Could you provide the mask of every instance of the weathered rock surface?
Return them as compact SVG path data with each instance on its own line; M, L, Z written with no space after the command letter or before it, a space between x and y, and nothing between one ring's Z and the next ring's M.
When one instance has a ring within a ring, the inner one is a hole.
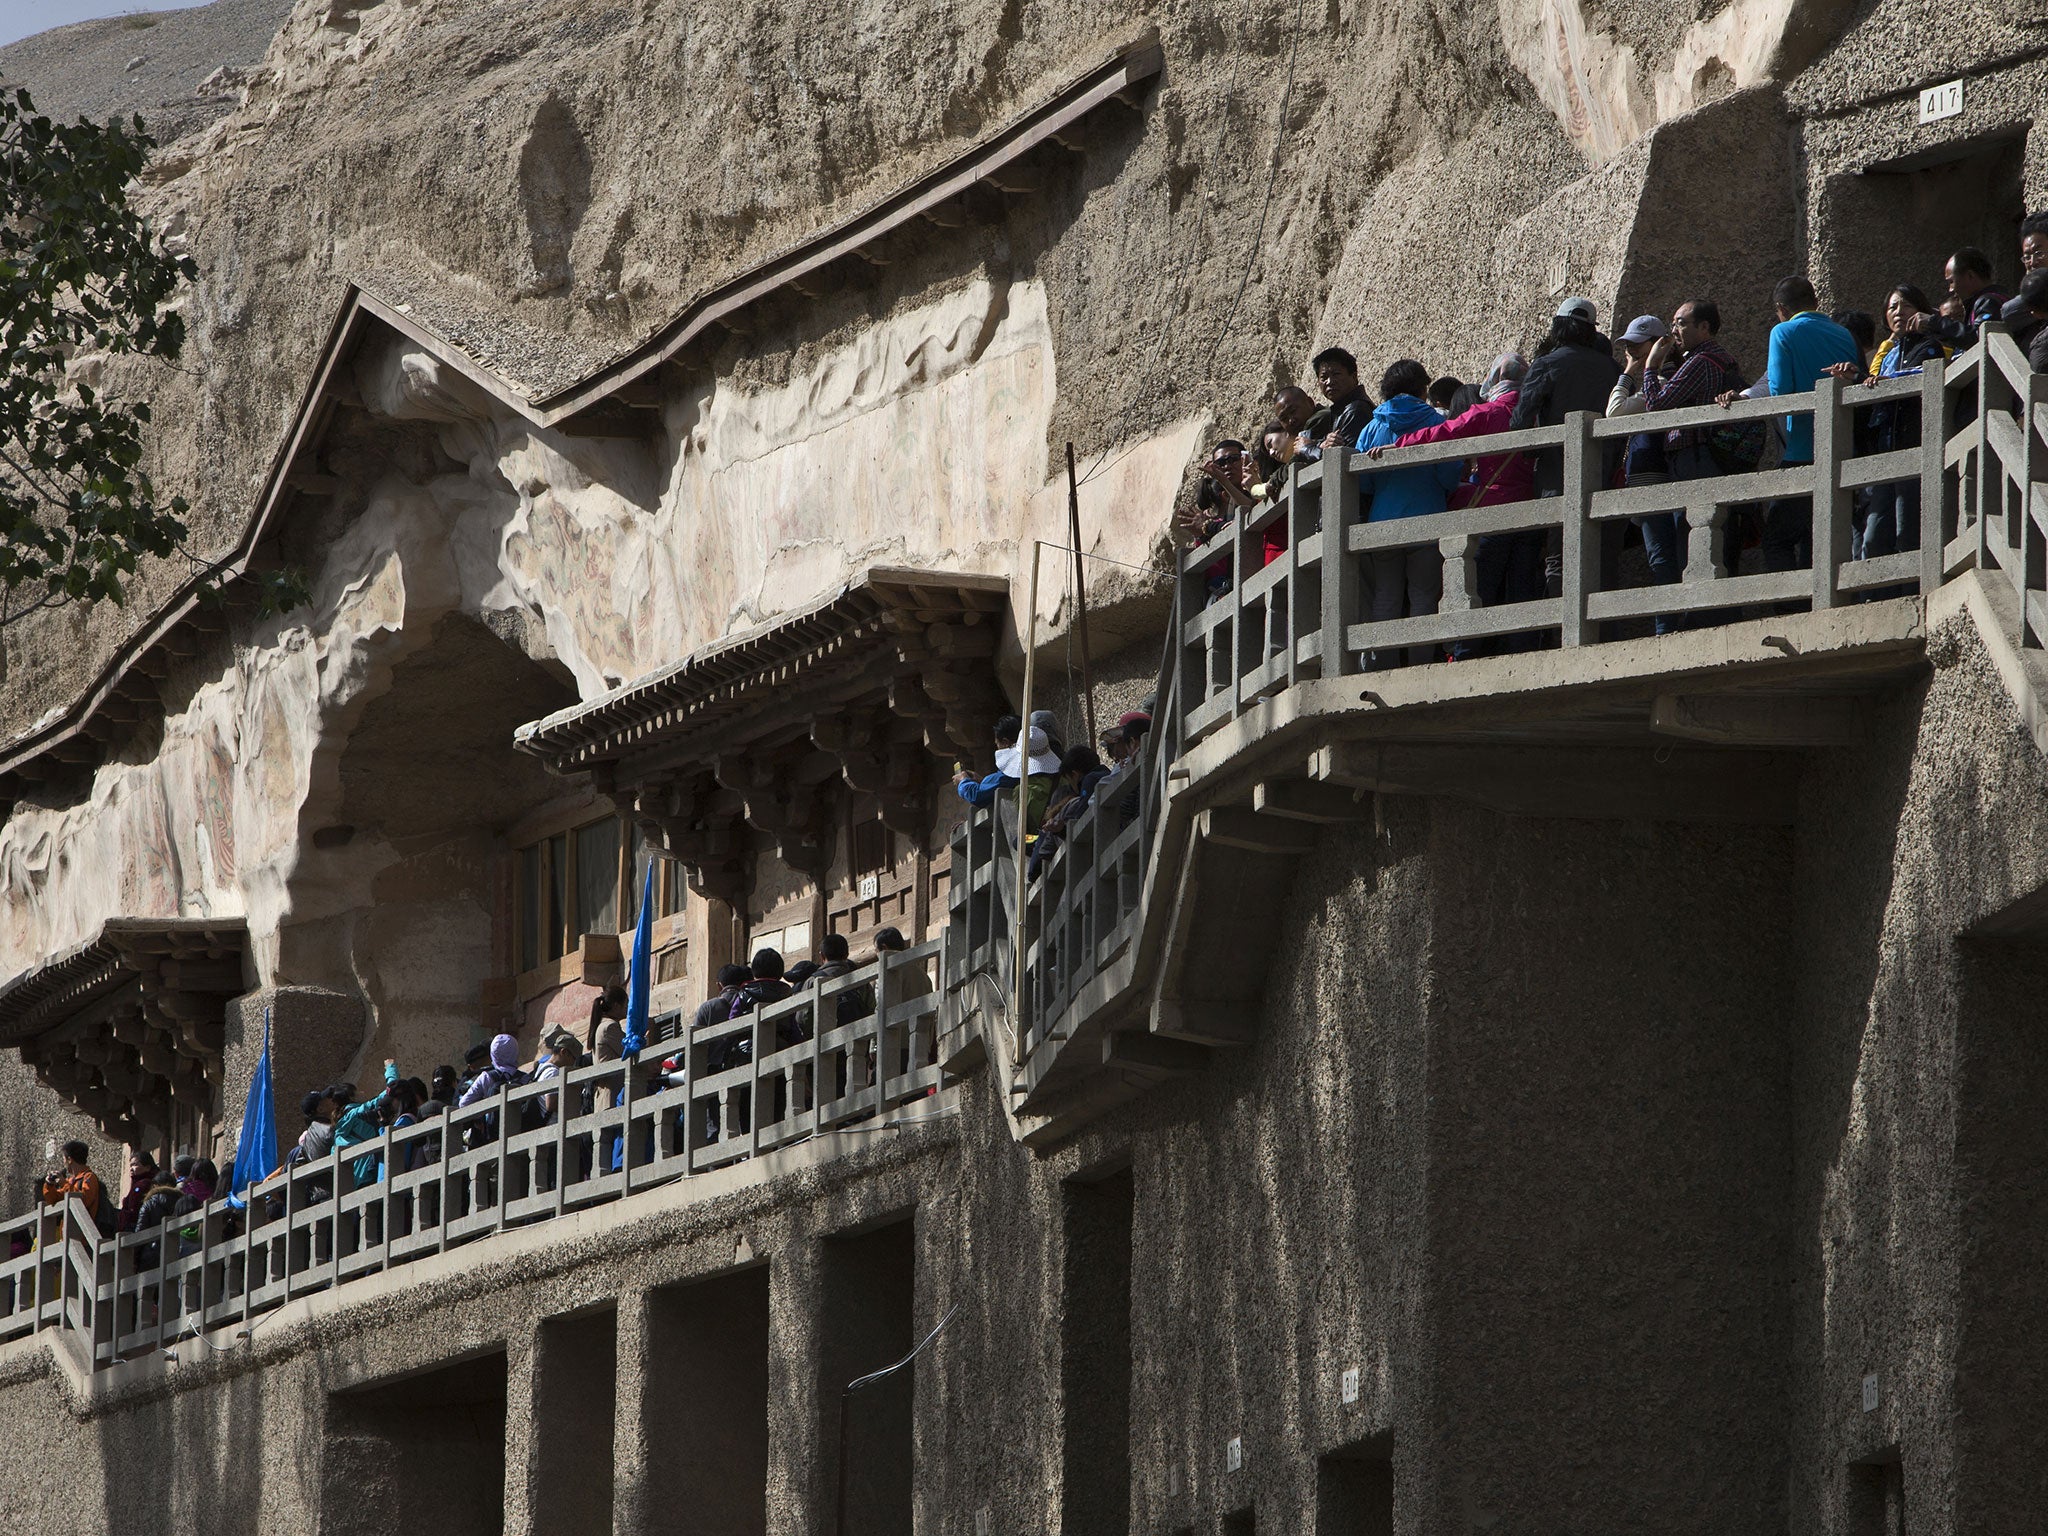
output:
M193 371L130 382L159 401L161 478L193 496L196 548L231 543L294 406L343 281L354 275L528 390L555 389L646 334L696 292L900 184L1054 88L1134 29L1072 3L946 8L720 8L669 0L597 10L576 0L301 0L228 114L164 150L146 198L203 270L187 302ZM1061 374L1044 423L1045 481L1069 436L1086 455L1261 396L1276 376L1298 376L1312 343L1344 339L1371 357L1410 351L1465 370L1535 331L1555 283L1602 276L1597 260L1499 272L1495 236L1667 116L1718 90L1711 54L1734 86L1762 78L1767 41L1811 5L1581 9L1571 0L1509 0L1451 8L1408 1L1300 13L1222 3L1163 18L1167 71L1142 113L1090 145L1078 170L971 240L719 360L742 377L801 368L806 349L844 347L872 318L993 265L990 282L1037 281ZM127 612L66 613L9 639L3 717L15 731L62 703L176 572L164 569ZM95 89L38 38L9 62L47 75L53 104L128 105L127 86ZM191 91L240 53L218 47L189 65ZM1166 514L1157 501L1110 509L1152 531ZM260 20L250 0L218 0L210 21ZM758 612L751 601L701 619L713 634ZM811 508L810 539L840 524L840 511ZM1687 85L1672 95L1659 82L1688 59ZM1268 164L1279 155L1271 209L1264 207Z

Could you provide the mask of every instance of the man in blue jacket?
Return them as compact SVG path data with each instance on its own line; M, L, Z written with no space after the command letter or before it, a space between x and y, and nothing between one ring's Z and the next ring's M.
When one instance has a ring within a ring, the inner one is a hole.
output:
M1434 538L1412 548L1375 550L1368 563L1372 590L1371 619L1378 622L1433 615L1439 610L1443 559ZM1448 494L1463 480L1464 461L1455 459L1438 463L1364 473L1360 480L1360 506L1368 521L1377 523L1444 512ZM1422 398L1431 378L1421 362L1406 358L1391 365L1381 378L1381 401L1357 439L1358 452L1393 444L1406 433L1441 424L1444 418ZM1373 651L1366 659L1368 669L1401 665L1400 650ZM1428 663L1440 647L1425 644L1406 647L1406 664Z
M1767 376L1771 396L1800 394L1809 391L1839 363L1861 366L1861 355L1852 334L1817 311L1817 296L1811 283L1802 275L1782 279L1774 289L1773 300L1778 321L1770 333ZM1763 542L1764 569L1771 573L1809 566L1812 556L1812 505L1810 495L1774 499L1766 509ZM1811 411L1785 416L1783 465L1812 464L1814 456L1813 420Z

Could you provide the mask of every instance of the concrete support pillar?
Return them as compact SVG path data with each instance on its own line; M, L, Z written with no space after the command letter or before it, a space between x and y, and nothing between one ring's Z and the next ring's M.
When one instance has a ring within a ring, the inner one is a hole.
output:
M535 1324L506 1341L504 1536L534 1536L547 1528L537 1517L539 1465L543 1442L540 1418L539 1324Z
M663 1496L658 1477L650 1472L656 1461L645 1397L650 1373L649 1291L638 1291L620 1296L616 1313L615 1376L613 1454L613 1530L623 1536L650 1528L650 1506Z
M263 1047L265 1014L270 1013L273 1082L281 1153L304 1127L297 1110L305 1092L345 1077L364 1042L369 1013L362 997L313 986L262 987L230 1002L227 1007L222 1092L224 1124L230 1130L238 1122L253 1072Z

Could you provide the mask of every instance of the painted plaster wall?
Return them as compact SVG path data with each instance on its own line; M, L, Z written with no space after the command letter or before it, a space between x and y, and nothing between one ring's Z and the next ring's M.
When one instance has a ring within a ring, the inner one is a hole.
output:
M370 449L351 448L344 468L367 479L348 521L321 551L311 610L252 626L186 664L190 678L161 735L97 772L89 796L72 804L20 807L0 834L0 974L13 974L90 935L107 915L246 918L258 983L325 986L367 995L375 1013L362 1058L458 1059L475 1025L477 984L493 972L490 869L496 833L529 805L478 795L475 814L413 805L435 788L459 796L461 776L531 768L510 753L511 717L466 765L362 760L402 746L366 726L382 708L410 709L433 732L434 700L390 702L394 690L444 688L449 711L475 675L436 677L439 624L458 614L520 637L588 696L837 589L874 563L1003 573L1021 594L1019 529L1064 537L1064 485L1045 482L1042 449L1055 388L1042 288L977 281L900 313L770 388L722 383L664 413L674 431L655 447L533 431L423 354L392 344L360 361L355 392L381 423L422 424L439 439L440 467L408 475ZM1153 509L1170 503L1200 424L1186 423L1117 457L1089 486L1084 506L1093 549L1134 564L1153 556ZM320 847L312 834L337 821L355 827L345 847ZM1060 583L1048 579L1043 617L1056 617Z

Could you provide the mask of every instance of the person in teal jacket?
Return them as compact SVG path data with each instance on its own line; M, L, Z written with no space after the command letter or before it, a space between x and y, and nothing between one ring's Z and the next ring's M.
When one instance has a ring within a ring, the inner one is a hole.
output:
M1441 593L1442 558L1434 539L1412 548L1376 550L1369 558L1368 570L1372 591L1371 618L1375 623L1436 614ZM1452 459L1433 464L1368 472L1360 477L1360 501L1368 521L1378 523L1445 512L1449 493L1463 481L1464 461ZM1444 417L1422 399L1431 377L1421 362L1406 358L1391 365L1381 379L1381 401L1355 444L1360 452L1392 445L1405 434L1442 424ZM1403 664L1401 648L1380 648L1368 653L1364 662L1369 670ZM1432 660L1441 647L1426 644L1406 647L1406 664L1419 664Z
M396 1061L388 1058L384 1063L385 1090L375 1098L351 1106L335 1120L333 1130L333 1149L337 1156L352 1147L374 1138L383 1129L378 1109L399 1079ZM371 1153L355 1159L351 1171L354 1185L359 1188L377 1181L380 1176L382 1159L377 1153Z

